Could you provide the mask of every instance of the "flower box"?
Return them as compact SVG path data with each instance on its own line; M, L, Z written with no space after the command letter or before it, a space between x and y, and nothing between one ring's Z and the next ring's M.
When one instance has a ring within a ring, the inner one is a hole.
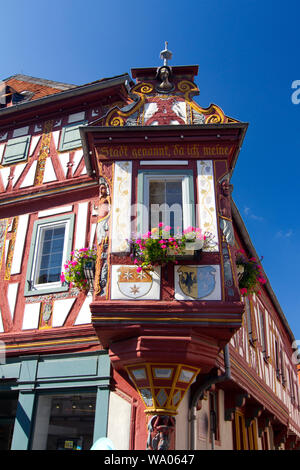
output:
M80 248L82 249L77 249L71 252L71 257L64 266L65 270L61 275L61 283L67 282L71 287L76 287L84 291L93 290L94 275L96 258L96 248Z
M260 294L260 287L266 283L266 279L264 278L263 273L262 267L258 261L253 257L248 258L244 250L238 250L236 258L236 266L240 292L242 296L248 296L254 294Z
M170 234L171 227L165 226L161 223L158 228L155 228L143 235L130 241L132 256L134 259L134 264L138 265L139 269L152 269L157 265L165 266L169 263L178 263L177 259L195 259L199 259L203 248L212 241L212 235L207 233L202 234L200 229L190 227L179 234L172 236Z

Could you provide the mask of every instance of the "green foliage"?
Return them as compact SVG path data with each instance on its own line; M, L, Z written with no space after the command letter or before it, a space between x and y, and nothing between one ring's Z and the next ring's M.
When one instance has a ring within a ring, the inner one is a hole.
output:
M254 294L260 294L260 287L266 283L263 273L262 267L256 259L252 257L248 258L246 254L243 250L238 250L237 254L236 263L239 272L240 269L239 284L240 291L242 296L248 296Z
M81 248L71 252L71 259L67 261L64 266L65 270L60 277L62 282L68 282L71 287L76 287L82 290L87 290L89 287L88 282L85 276L84 271L84 265L88 260L92 260L96 261L96 256L97 250L94 248Z

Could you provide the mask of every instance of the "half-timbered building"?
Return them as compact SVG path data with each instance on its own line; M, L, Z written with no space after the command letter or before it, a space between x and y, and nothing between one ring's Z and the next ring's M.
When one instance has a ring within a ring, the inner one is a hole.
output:
M257 295L241 297L235 260L237 251L241 249L254 258L258 257L231 194L230 180L246 134L247 124L228 117L217 104L203 109L194 98L200 93L194 81L198 66L169 66L170 52L166 49L162 54L164 65L157 68L137 68L126 74L78 86L18 75L3 80L0 92L0 267L1 285L0 308L0 449L89 449L101 438L108 437L116 449L265 449L295 449L300 443L299 401L295 339L268 280ZM173 236L176 228L188 232L191 226L210 234L212 242L206 246L179 254L174 262L157 264L151 269L137 269L129 240L140 238L167 221ZM64 281L61 275L68 267L67 262L75 251L93 247L97 253L91 288L81 289Z

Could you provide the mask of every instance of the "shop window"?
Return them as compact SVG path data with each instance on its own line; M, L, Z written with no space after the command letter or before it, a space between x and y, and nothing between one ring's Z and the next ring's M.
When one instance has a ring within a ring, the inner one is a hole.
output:
M72 149L76 149L82 147L81 139L80 134L79 127L84 125L87 122L83 121L78 123L66 126L62 129L59 147L59 151L62 152L68 151Z
M67 290L68 286L62 286L60 279L61 272L63 271L63 265L67 258L71 250L73 234L74 214L53 219L39 220L35 222L34 226L30 253L27 274L27 283L25 291L25 295L29 295L54 291Z
M83 393L81 394L68 394L46 395L40 395L38 399L32 444L32 450L64 450L68 451L77 450L88 450L92 447L93 441L96 400L96 393Z
M162 223L167 226L171 227L170 233L175 234L190 226L195 226L194 213L195 213L194 200L193 173L191 170L166 170L162 175L161 171L153 170L144 170L139 172L138 181L138 203L143 209L139 211L138 226L138 233L144 233Z
M18 401L18 395L12 392L8 393L0 393L0 451L10 450L11 446L15 420Z
M27 135L27 136L18 137L13 139L9 139L5 147L2 161L2 165L10 165L25 161L27 160L29 148L30 140L31 137Z

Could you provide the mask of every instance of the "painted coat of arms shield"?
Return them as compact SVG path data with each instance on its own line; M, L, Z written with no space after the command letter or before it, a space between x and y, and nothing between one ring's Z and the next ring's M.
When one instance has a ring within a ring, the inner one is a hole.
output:
M178 269L179 281L179 286L183 293L187 296L195 299L199 299L207 297L214 291L216 284L216 277L215 279L216 269L212 266L182 266Z
M148 271L143 271L137 272L137 268L134 266L122 266L117 270L118 274L118 286L121 293L126 297L136 299L144 296L148 294L152 287L153 280L151 275Z

